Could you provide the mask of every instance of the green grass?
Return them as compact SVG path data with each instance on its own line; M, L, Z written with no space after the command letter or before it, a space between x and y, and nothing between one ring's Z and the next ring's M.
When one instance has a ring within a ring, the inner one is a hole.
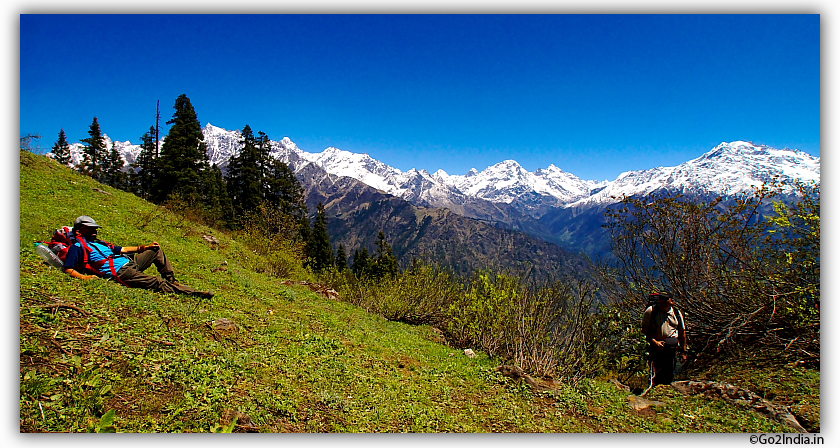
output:
M607 381L593 379L536 392L495 372L501 362L482 354L470 359L460 350L446 345L435 329L389 321L351 305L319 296L303 287L283 286L280 279L252 270L260 258L226 234L189 221L127 193L105 187L41 156L21 151L20 280L20 431L25 432L75 432L116 430L120 432L220 432L237 417L235 431L286 432L784 432L790 429L750 410L713 400L683 396L669 388L656 388L649 397L666 403L654 413L636 413L629 407L626 393ZM175 266L180 282L199 288L218 292L213 301L127 288L104 280L80 281L47 266L34 252L34 241L48 239L52 231L85 213L103 225L99 237L125 246L159 241ZM819 374L806 379L816 387L784 396L816 396L816 425L819 421ZM212 323L225 317L237 324L237 330L215 330ZM209 233L221 242L215 248L201 238ZM214 270L226 262L226 270Z

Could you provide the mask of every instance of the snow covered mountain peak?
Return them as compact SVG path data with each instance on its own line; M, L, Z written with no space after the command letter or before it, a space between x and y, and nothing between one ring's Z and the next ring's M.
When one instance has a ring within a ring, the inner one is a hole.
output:
M753 156L765 154L772 148L762 145L757 145L751 142L743 141L736 141L732 142L723 142L702 156L706 158L724 157Z
M499 178L512 179L516 178L522 180L527 179L531 173L524 169L517 161L509 159L498 163L489 167L479 174L480 174L486 178Z
M335 147L328 147L320 153L314 153L312 154L317 155L317 159L323 160L338 159L366 159L371 157L366 154L358 154L345 151Z
M488 168L488 169L492 169L500 171L522 171L523 168L517 161L510 159L503 161L498 163Z
M218 135L230 133L239 133L238 130L231 131L215 126L208 122L205 125L203 129L203 134L205 135L205 139L210 135Z
M548 168L538 168L534 173L539 176L549 176L558 174L564 171L553 164L549 164Z
M751 142L737 141L729 143L723 143L696 159L689 161L684 164L699 169L726 171L736 174L745 175L749 174L753 179L753 185L768 181L775 176L820 182L820 159L798 150L773 148L763 145L757 145Z
M820 182L820 159L798 150L778 149L745 141L724 142L699 157L673 167L660 167L647 170L625 172L597 193L568 205L568 207L576 207L594 203L612 203L623 196L642 195L661 189L703 194L736 195L750 190L776 178Z

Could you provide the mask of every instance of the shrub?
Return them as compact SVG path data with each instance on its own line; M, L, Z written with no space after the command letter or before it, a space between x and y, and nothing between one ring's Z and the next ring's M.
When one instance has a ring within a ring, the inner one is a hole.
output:
M626 312L626 317L637 321L649 292L664 288L676 294L678 306L686 316L690 346L704 359L727 357L761 359L773 363L818 361L819 357L819 190L817 186L797 185L793 190L782 184L771 184L725 204L721 197L705 202L690 199L678 194L656 194L641 198L624 198L619 208L607 213L609 229L613 238L613 251L617 261L613 269L603 268L601 280L608 290L608 296ZM793 205L786 205L780 199L791 191L799 196Z
M546 285L527 284L523 279L509 275L483 271L476 274L467 291L455 299L448 309L448 331L456 341L463 345L475 345L491 355L507 359L527 370L543 374L556 374L573 379L592 374L600 369L601 362L596 358L602 351L604 344L598 328L599 320L594 306L595 290L587 281L569 278Z
M417 261L403 273L390 276L372 278L364 276L360 279L350 270L332 270L322 276L323 280L337 290L345 300L389 319L414 324L426 324L440 327L445 323L446 312L453 298L462 293L463 286L460 280L453 274L435 265Z
M247 214L243 222L243 229L237 233L237 240L245 244L257 257L250 260L250 267L258 272L262 272L284 278L293 277L303 277L307 275L303 266L304 252L304 244L299 233L299 221L294 218L267 204L263 203L255 210Z
M575 379L603 371L604 362L597 358L610 350L613 343L603 336L603 326L615 325L595 312L595 290L590 283L569 278L549 285L540 286L526 283L521 277L484 270L478 273L468 283L436 265L417 262L399 276L373 281L365 277L360 280L350 271L330 271L321 278L336 289L344 300L390 319L415 324L433 325L443 331L453 345L482 350L492 356L517 365L530 372L542 374L556 374Z

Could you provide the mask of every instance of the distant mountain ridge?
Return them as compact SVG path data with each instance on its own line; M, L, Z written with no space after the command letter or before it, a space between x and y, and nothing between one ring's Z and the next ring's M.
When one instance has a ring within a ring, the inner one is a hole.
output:
M646 170L625 172L598 192L588 197L566 205L566 207L578 207L586 204L615 202L614 197L644 195L662 189L700 195L710 195L733 196L760 186L776 177L782 180L799 180L820 183L820 159L801 151L786 149L777 149L742 141L722 143L703 155L674 167L662 167Z
M672 190L730 195L752 188L777 175L785 179L796 179L820 182L820 159L798 150L777 149L744 141L724 142L699 157L674 167L660 167L623 173L613 181L584 180L551 164L547 168L529 172L514 160L506 160L480 171L474 168L464 175L451 175L440 169L432 175L428 171L414 169L404 172L364 154L357 154L331 147L319 153L305 152L287 137L279 141L272 141L272 154L299 170L306 163L313 163L331 174L350 177L386 193L403 198L416 205L435 207L456 207L472 200L482 200L497 204L508 204L536 219L551 208L576 206L596 202L611 202L614 196L645 194L666 187ZM207 123L203 129L210 162L225 170L228 160L239 152L241 135L238 130L230 131ZM129 142L114 142L128 164L135 160L140 147ZM70 145L76 163L80 159L81 143ZM112 143L106 135L106 145Z
M544 239L458 214L449 209L417 206L399 197L385 193L350 177L330 174L313 163L306 163L297 174L305 191L307 206L313 211L318 203L324 204L328 217L328 231L335 245L344 244L349 254L363 247L374 250L378 233L382 231L387 237L402 267L407 267L415 259L431 261L448 268L459 275L468 276L479 269L490 267L519 274L528 271L537 279L553 279L560 273L585 273L587 262L584 258Z
M744 141L724 142L699 157L676 166L624 172L612 181L584 180L553 165L530 173L514 160L506 160L480 171L473 169L463 175L451 175L440 169L433 174L423 170L402 171L364 154L357 154L331 147L319 153L305 152L287 137L272 143L272 154L289 165L303 179L302 173L323 171L334 178L347 177L386 194L400 198L419 208L446 208L459 215L486 222L503 229L518 230L573 250L604 252L603 234L600 229L603 211L624 196L641 196L661 189L705 197L712 195L730 196L743 192L777 177L783 180L800 180L820 182L820 159L798 150L773 148ZM241 135L238 130L230 131L207 123L203 129L209 159L224 171L229 159L239 152ZM124 142L114 142L128 164L134 162L140 146ZM75 161L79 160L82 144L70 145Z
M473 169L464 175L451 175L440 169L432 175L428 171L414 169L404 172L364 154L357 154L331 147L319 153L309 153L300 149L288 138L272 142L274 156L298 166L302 161L316 164L329 173L353 178L389 194L403 198L416 205L442 207L463 203L467 198L480 199L499 204L510 204L536 218L545 212L546 207L565 207L582 204L588 201L609 202L610 196L645 194L665 186L671 189L728 195L740 192L767 181L775 174L784 178L820 181L820 159L798 150L777 149L744 141L724 142L697 158L674 167L661 167L623 173L614 181L584 180L551 164L548 168L529 172L514 160L506 160L480 171ZM230 157L238 152L240 134L207 124L203 130L211 161L223 168Z

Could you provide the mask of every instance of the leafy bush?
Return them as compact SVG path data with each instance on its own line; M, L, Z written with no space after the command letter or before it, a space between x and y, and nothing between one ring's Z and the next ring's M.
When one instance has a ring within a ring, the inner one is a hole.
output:
M676 294L677 305L686 315L690 345L705 360L722 357L749 358L774 363L819 361L819 188L814 185L795 185L793 189L779 183L762 187L727 204L720 197L707 202L690 199L678 194L656 194L641 198L624 198L619 208L608 213L608 229L612 232L615 267L603 269L601 278L609 297L623 309L630 320L637 320L649 293L665 288ZM793 193L799 197L792 206L782 202L783 195Z
M237 240L246 245L256 257L249 259L249 267L258 272L267 273L281 278L296 277L306 277L306 271L303 266L304 252L304 243L300 237L298 220L263 202L257 209L247 214L243 222L243 229L237 233Z
M447 327L457 342L463 345L476 344L486 350L490 356L505 355L516 352L515 346L525 343L517 327L518 321L516 302L521 296L518 280L510 276L483 271L476 274L466 293L455 298L448 310L449 321Z
M476 274L466 293L457 297L449 307L447 328L458 343L465 345L474 344L491 355L508 359L527 370L540 373L553 373L556 369L562 353L573 345L571 333L578 331L576 317L570 316L569 311L580 316L567 295L569 290L563 287L537 288L529 286L521 279L510 275L482 271Z
M544 286L532 285L517 277L485 270L477 273L469 283L434 264L415 262L413 266L398 276L371 281L365 278L360 280L350 271L332 271L322 278L338 291L342 299L389 319L415 324L434 325L444 332L451 343L461 347L479 349L533 373L558 374L570 378L578 378L603 371L604 364L599 358L611 349L602 327L615 324L594 311L595 290L589 283L568 279Z
M442 327L446 320L446 313L454 297L463 293L463 284L454 274L436 265L417 261L402 274L371 278L364 276L360 279L352 272L348 270L341 271L333 270L322 276L325 281L338 291L342 299L392 320L415 324L425 324Z

